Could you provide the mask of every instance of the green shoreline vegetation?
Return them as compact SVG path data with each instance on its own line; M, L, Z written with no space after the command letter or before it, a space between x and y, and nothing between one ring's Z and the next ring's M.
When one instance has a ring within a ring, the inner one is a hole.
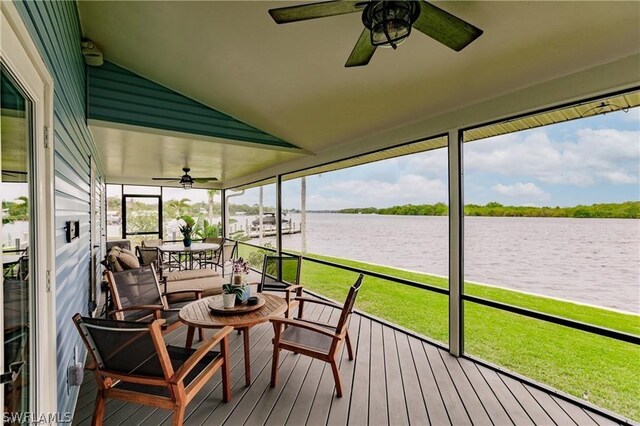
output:
M465 301L465 352L580 398L588 391L590 402L635 420L640 420L640 380L640 346L471 303ZM448 340L448 297L442 294L366 276L356 308L446 344ZM465 293L485 298L633 334L640 335L640 316L539 296L527 294L512 290L473 283L465 283ZM305 288L334 300L342 301L358 274L304 260L301 280ZM443 288L449 287L447 278L345 259L311 254L306 256L360 269L403 278ZM261 263L263 250L240 244L240 255L253 261L254 267Z
M465 216L510 217L559 217L582 218L625 218L640 219L640 202L634 201L620 203L601 203L588 206L582 205L571 207L558 207L506 206L496 202L491 202L485 205L466 204L464 210ZM350 208L338 210L337 213L393 215L410 215L443 216L448 215L448 206L442 202L431 205L427 204L417 205L412 204L380 208L369 207L363 208Z

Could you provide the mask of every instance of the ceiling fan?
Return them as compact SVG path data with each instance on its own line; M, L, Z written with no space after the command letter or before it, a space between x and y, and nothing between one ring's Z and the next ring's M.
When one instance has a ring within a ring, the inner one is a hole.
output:
M362 22L365 27L344 67L354 67L367 65L378 46L396 48L410 35L412 27L441 43L456 51L460 51L480 36L483 31L459 18L423 0L401 0L397 1L377 0L354 1L336 0L272 9L268 12L277 24L281 24L359 12L362 12Z
M194 178L189 175L190 168L185 166L182 170L184 171L184 175L178 178L152 178L153 180L162 181L170 181L177 182L185 189L191 189L194 183L205 183L219 180L215 177L199 178Z

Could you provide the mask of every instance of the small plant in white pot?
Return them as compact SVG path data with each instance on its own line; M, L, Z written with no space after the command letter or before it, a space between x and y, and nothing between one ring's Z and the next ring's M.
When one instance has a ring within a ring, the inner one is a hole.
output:
M236 302L236 297L239 291L241 292L242 290L240 287L229 284L223 284L223 306L225 309L234 307Z

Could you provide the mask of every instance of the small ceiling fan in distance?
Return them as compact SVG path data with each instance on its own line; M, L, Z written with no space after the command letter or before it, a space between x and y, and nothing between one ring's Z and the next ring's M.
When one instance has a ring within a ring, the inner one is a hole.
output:
M189 175L190 168L185 166L182 170L184 171L184 175L178 178L151 178L157 181L178 182L184 189L191 189L194 183L205 183L218 181L217 177L195 178Z
M484 32L480 29L434 5L422 0L401 0L397 1L379 0L351 1L345 0L336 0L272 9L268 12L277 24L281 24L353 13L362 13L362 22L365 27L344 67L355 67L367 65L378 46L396 48L410 35L412 27L456 51L460 51L475 40Z

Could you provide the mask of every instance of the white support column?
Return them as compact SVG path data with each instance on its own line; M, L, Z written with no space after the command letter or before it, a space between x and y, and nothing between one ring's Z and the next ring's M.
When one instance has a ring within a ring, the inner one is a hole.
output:
M276 252L277 256L282 256L282 222L281 224L282 216L282 175L276 175L276 210L275 214L276 218ZM278 281L282 281L282 263L283 262L279 261L279 266L277 272L277 277Z
M276 251L278 256L280 256L282 251L282 222L281 224L282 216L282 175L277 175L276 178L276 236Z
M222 188L221 193L221 237L228 238L228 214L227 207L226 190Z
M462 132L457 129L449 131L448 137L449 181L449 314L449 352L456 357L464 354L464 312L462 299L464 279L463 272L463 260L464 256L463 245L463 222L464 216L463 189Z

